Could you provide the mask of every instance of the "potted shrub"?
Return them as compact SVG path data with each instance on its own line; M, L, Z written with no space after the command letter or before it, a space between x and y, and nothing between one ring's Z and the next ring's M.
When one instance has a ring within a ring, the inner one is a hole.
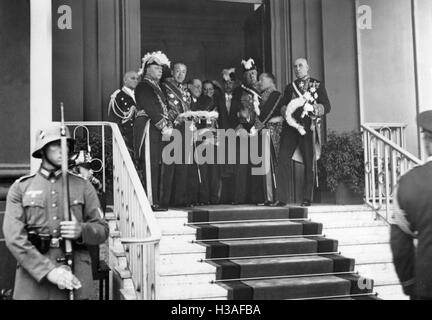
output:
M364 188L364 153L361 133L356 131L341 133L337 133L333 131L328 133L327 141L322 147L321 159L318 163L319 175L321 187L329 191L334 194L336 204L358 204L363 202Z

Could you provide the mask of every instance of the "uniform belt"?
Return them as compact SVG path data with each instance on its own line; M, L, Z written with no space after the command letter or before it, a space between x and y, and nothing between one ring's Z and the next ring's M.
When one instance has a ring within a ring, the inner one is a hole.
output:
M62 238L57 238L53 237L50 241L50 248L62 248L64 243L64 239ZM87 246L84 244L79 244L75 241L72 241L72 245L74 250L87 250Z
M51 238L50 243L50 248L59 248L61 247L61 243L63 239L61 238L53 238L55 237Z

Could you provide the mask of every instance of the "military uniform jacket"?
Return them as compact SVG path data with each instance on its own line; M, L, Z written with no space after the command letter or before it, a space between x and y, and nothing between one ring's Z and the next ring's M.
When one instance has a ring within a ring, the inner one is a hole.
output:
M55 173L51 173L42 168L34 175L24 177L16 181L11 187L8 193L3 229L7 246L18 262L15 280L14 299L37 300L67 299L67 290L61 290L45 278L50 271L62 263L57 262L57 258L63 258L64 254L62 248L50 248L46 254L41 254L31 243L28 239L28 232L33 231L48 234L54 237L60 237L60 223L63 219L62 177L60 170ZM92 272L89 252L85 249L85 245L97 245L104 242L107 238L109 233L108 225L103 216L95 189L88 181L78 176L70 174L69 178L71 210L74 218L82 224L82 238L71 242L76 246L81 248L74 250L74 273L82 284L82 288L75 292L75 298L80 299L88 299L92 288Z
M316 103L322 105L324 109L324 114L328 114L331 110L331 106L324 84L318 80L310 77L306 79L298 79L293 82L302 95L307 91L317 95ZM282 100L282 104L286 106L290 103L292 99L299 97L292 83L286 86ZM301 115L303 111L302 108L298 108L293 114L293 118L304 126L306 130L310 130L311 124L311 120L308 116L301 119Z
M121 90L117 90L113 95L114 100L112 104L110 104L110 109L109 114L111 119L118 124L120 128L126 128L133 127L134 121L134 117L127 120L127 116L131 113L131 109L134 105L136 108L136 103L133 97L126 92L124 88Z
M432 157L425 165L416 167L411 170L402 177L399 182L397 192L397 203L400 210L396 210L394 214L394 218L391 222L391 244L395 268L402 285L405 293L409 295L432 298L432 182ZM416 237L418 241L416 250L413 241Z
M158 83L155 82L147 78L145 78L140 82L135 91L135 95L137 103L138 109L138 116L143 112L150 120L151 125L155 127L160 131L164 128L171 125L171 124L168 118L168 109L167 105L168 103L166 97Z

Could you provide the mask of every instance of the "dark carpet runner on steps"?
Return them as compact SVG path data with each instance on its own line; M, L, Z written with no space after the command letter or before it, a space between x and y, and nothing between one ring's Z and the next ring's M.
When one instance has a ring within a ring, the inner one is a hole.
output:
M300 299L334 297L354 299L374 299L362 295L372 292L373 287L365 288L359 284L360 276L354 273L354 260L337 254L338 240L328 239L322 234L322 224L313 222L307 220L307 208L297 207L272 208L253 206L207 206L196 208L189 212L189 224L197 229L196 241L206 247L206 262L215 266L217 271L215 283L227 289L229 299Z

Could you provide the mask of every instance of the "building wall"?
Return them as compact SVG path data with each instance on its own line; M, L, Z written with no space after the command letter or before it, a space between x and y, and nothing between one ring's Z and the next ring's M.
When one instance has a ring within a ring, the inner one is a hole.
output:
M428 110L432 110L432 92L431 88L432 80L432 40L432 1L428 0L414 0L415 25L416 47L418 90L418 111L420 112ZM424 146L420 143L422 151L422 158L425 158Z
M171 61L184 61L188 67L188 78L211 79L221 81L221 71L226 68L236 67L238 76L241 76L240 65L241 60L245 58L245 54L251 54L245 52L245 20L254 13L252 4L207 1L186 0L182 1L168 0L161 1L157 0L141 0L141 41L142 55L148 52L162 50L168 56Z
M407 124L407 150L414 154L418 154L418 133L415 120L417 114L416 87L413 32L412 25L412 13L411 0L361 0L359 5L369 5L372 11L372 29L358 30L360 38L359 45L359 51L362 59L361 80L364 90L361 97L363 105L365 122L390 122Z
M58 121L60 101L65 103L65 120L70 121L99 121L107 119L107 109L111 94L122 85L122 76L125 71L138 68L140 57L140 21L139 17L140 5L139 0L52 0L53 6L53 119ZM72 29L61 30L57 26L57 21L61 15L56 12L60 5L69 5L72 10Z
M0 164L25 164L29 163L30 140L29 141L30 101L30 11L29 2L25 0L17 0L13 1L0 1L0 75Z

